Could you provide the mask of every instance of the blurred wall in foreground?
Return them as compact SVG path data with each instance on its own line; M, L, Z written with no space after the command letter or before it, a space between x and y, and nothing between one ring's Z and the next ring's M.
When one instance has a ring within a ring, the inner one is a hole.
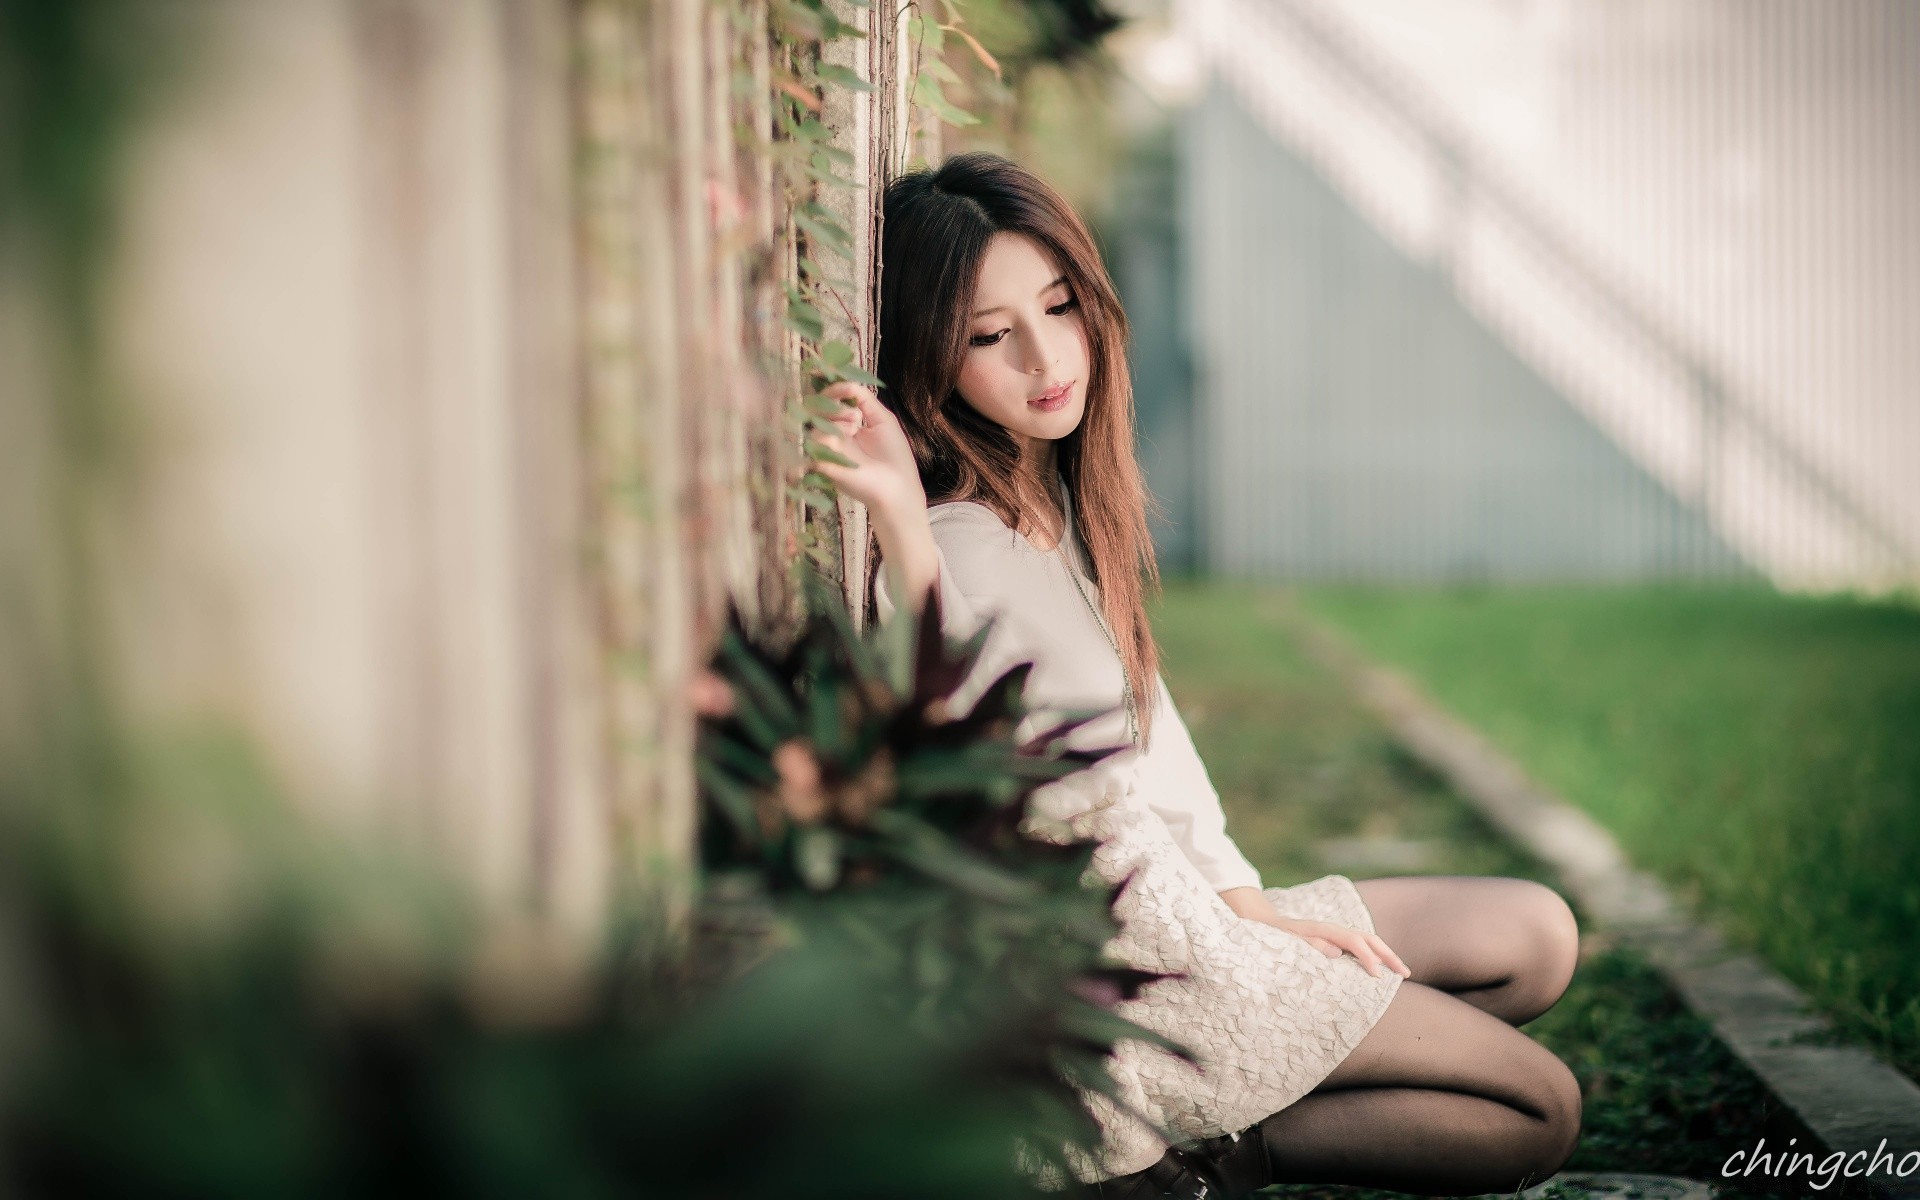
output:
M300 803L350 827L444 853L501 898L551 891L562 865L580 908L608 867L591 730L598 721L591 606L570 547L585 535L583 467L566 398L575 388L567 195L559 186L568 150L567 32L558 6L301 3L200 5L185 77L138 136L123 185L124 230L111 300L115 364L138 414L136 508L127 515L129 554L107 556L135 717L159 721L181 711L222 714L258 734Z
M1920 10L1896 0L1640 3L1464 1L1346 5L1317 0L1180 0L1170 43L1194 81L1185 120L1182 202L1202 443L1204 560L1217 571L1308 578L1433 579L1678 578L1757 574L1786 586L1888 586L1920 579L1920 342L1910 332L1920 308Z
M811 101L816 156L839 149L857 182L822 199L852 243L850 278L869 275L874 186L904 143L895 26L843 5L851 36L823 52L843 72L896 84L807 93L793 63L818 51L822 27L778 28L765 4L666 0L189 0L159 7L93 0L5 27L0 65L35 66L49 86L19 144L41 148L43 202L0 208L0 618L0 799L40 795L50 810L104 801L105 775L75 761L210 728L246 747L316 824L416 849L504 910L595 926L620 878L687 884L695 831L690 678L711 651L731 599L751 631L776 634L798 624L800 565L839 557L838 524L801 504L800 362L812 349L788 318L799 257L839 261L796 237L792 210L816 194L774 117L782 94ZM846 336L871 362L869 289L859 287L816 340ZM165 79L126 104L100 88L147 59L166 63ZM103 219L70 221L62 163L98 184L74 193ZM94 59L36 57L121 39Z

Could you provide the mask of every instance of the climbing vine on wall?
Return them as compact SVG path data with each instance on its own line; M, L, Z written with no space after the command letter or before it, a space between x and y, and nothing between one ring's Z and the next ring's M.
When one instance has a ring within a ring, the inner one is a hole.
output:
M850 299L866 282L850 278L855 264L855 237L822 199L824 190L855 190L863 185L842 173L857 163L822 117L833 88L864 93L898 84L892 76L870 81L842 64L823 61L823 49L835 41L867 37L861 29L838 18L823 0L775 0L770 30L782 68L771 82L776 135L761 143L750 130L740 130L744 144L761 144L777 167L795 241L791 272L785 282L785 326L795 338L787 420L810 462L850 463L812 438L813 432L825 429L841 402L822 393L833 382L850 381L877 388L881 381L862 365L860 347L829 330L838 325L863 336ZM892 12L902 33L901 70L911 72L907 134L909 142L932 121L961 126L979 123L977 117L953 104L943 89L964 79L944 58L949 35L968 47L977 70L998 80L998 62L965 27L961 6L953 0L940 0L938 19L916 0ZM837 508L832 484L818 471L806 470L787 490L809 515L799 539L807 561L830 576L837 575L832 542L813 513L830 520ZM870 0L850 0L854 7L871 12Z

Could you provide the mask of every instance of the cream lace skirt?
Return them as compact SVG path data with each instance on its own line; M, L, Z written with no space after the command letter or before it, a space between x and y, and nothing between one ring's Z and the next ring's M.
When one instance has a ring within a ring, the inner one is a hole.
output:
M1134 875L1115 907L1123 929L1109 946L1110 954L1136 968L1184 975L1146 985L1138 998L1117 1005L1119 1014L1188 1046L1201 1060L1198 1068L1138 1040L1120 1043L1111 1066L1125 1106L1186 1139L1241 1132L1307 1094L1348 1055L1385 1011L1402 978L1387 969L1375 978L1349 953L1332 959L1299 937L1233 913L1181 853L1165 825L1131 790L1097 768L1040 789L1033 799L1029 828L1041 837L1072 835L1104 839L1091 870L1110 884ZM1084 1094L1104 1137L1096 1158L1069 1151L1075 1175L1088 1182L1145 1169L1163 1155L1167 1145L1146 1123L1100 1095ZM1375 931L1371 916L1350 878L1332 874L1300 885L1264 889L1281 914ZM1039 1172L1041 1187L1065 1186L1057 1172Z

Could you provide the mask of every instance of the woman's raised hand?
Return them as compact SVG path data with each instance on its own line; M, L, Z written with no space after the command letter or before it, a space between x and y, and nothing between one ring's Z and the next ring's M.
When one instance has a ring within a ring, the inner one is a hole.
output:
M866 505L878 517L902 515L918 510L924 512L926 500L913 450L897 418L868 387L849 381L838 381L823 389L823 395L848 402L832 419L838 432L816 431L815 442L853 461L854 466L818 460L813 466L840 491Z

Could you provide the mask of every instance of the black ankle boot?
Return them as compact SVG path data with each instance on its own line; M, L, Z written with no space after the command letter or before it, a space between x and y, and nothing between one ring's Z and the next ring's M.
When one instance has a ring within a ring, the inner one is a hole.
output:
M1085 1200L1160 1200L1169 1196L1181 1200L1242 1200L1272 1183L1272 1167L1259 1126L1243 1131L1236 1140L1231 1134L1187 1143L1167 1151L1159 1161L1142 1171L1082 1186Z

